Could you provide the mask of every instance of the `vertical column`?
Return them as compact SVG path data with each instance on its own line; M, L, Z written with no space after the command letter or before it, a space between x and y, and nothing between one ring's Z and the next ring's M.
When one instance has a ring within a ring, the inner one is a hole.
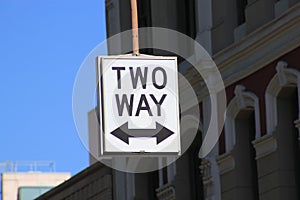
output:
M277 141L273 136L272 134L269 134L259 138L252 142L256 151L256 156L258 173L259 191L259 196L260 200L267 200L269 199L278 200L280 199L279 195L275 189L277 188L278 184L278 180L279 176L278 171L277 152L276 154L277 148Z

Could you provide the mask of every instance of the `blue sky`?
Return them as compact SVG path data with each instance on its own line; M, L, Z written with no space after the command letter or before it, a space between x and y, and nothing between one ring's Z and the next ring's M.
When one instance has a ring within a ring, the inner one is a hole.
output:
M10 161L52 160L56 162L57 171L70 171L73 175L88 166L88 153L82 144L77 134L72 115L72 90L77 71L84 59L95 46L105 39L105 17L104 0L0 0L0 162Z

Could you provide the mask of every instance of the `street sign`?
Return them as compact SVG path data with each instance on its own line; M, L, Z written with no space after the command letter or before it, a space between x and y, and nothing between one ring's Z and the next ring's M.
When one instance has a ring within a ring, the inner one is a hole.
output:
M164 154L180 154L180 138L179 113L178 80L177 57L147 56L143 55L137 56L128 55L124 56L112 56L98 57L98 70L99 92L100 142L100 155L117 154L143 153Z

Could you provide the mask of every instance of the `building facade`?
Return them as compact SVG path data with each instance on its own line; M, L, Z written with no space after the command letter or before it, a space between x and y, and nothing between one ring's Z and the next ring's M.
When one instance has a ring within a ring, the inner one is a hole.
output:
M197 135L188 150L174 163L160 170L151 173L133 174L112 170L107 177L110 195L96 199L133 200L194 200L198 199L209 200L238 200L242 199L253 200L280 200L284 199L295 200L300 199L300 151L299 147L300 115L299 111L300 65L298 61L300 54L300 0L226 0L222 1L212 0L138 0L139 18L139 27L161 27L176 30L187 35L201 44L211 56L216 64L223 78L227 100L227 108L224 128L217 144L205 158L199 158L199 151L208 126L210 122L210 112L211 100L201 76L195 76L195 70L182 59L179 59L179 71L184 67L184 75L189 81L198 97L200 116L188 119L188 123L198 123ZM107 38L124 31L131 29L130 0L106 0ZM99 135L98 114L97 108L89 113L90 150L96 155L99 150ZM120 37L114 44L108 44L108 53L113 54L124 54L129 53L124 46L127 42ZM66 183L47 193L39 199L50 199L51 194L71 194L71 185L66 189ZM91 168L97 170L90 172L87 168L86 177L109 169L94 166L101 165L91 156ZM170 55L170 53L155 49L141 49L141 53L156 55ZM176 44L193 58L195 49ZM152 38L151 33L148 37L141 37L140 44L151 44ZM72 179L76 182L86 180L85 176L79 174ZM84 195L74 199L93 199ZM65 199L66 196L59 196L55 199ZM97 190L104 185L99 183ZM175 44L179 41L169 41ZM78 191L86 186L79 187ZM192 130L183 130L187 132Z
M182 0L147 0L138 2L139 14L139 27L162 27L176 30L189 36L201 44L210 54L218 67L224 81L227 99L227 108L225 124L218 144L206 158L200 160L198 153L205 128L208 126L210 114L208 108L210 104L209 96L205 95L202 78L194 76L195 72L192 65L185 75L192 84L199 98L199 106L202 118L199 125L199 133L189 151L172 166L158 172L157 190L151 190L156 193L156 199L250 199L300 199L299 136L299 75L300 65L297 59L300 55L300 4L298 0L237 0L233 1L199 0L186 1ZM130 13L130 1L106 0L107 32L108 37L131 28ZM140 52L157 55L161 52L145 49ZM119 50L109 49L113 55L117 51L122 52L122 40L120 40ZM135 191L139 190L139 184L135 184ZM179 69L183 66L185 62L180 62ZM191 53L193 57L193 50L188 49ZM140 42L151 42L151 38L147 41Z
M59 173L54 170L53 166L53 162L10 162L0 163L3 168L1 175L1 200L31 200L37 197L65 181L71 177L70 173ZM51 171L47 170L51 169Z
M80 200L87 199L92 200L113 199L113 193L112 170L100 163L96 163L71 178L62 184L49 191L42 195L37 198L37 200L60 200L64 199Z

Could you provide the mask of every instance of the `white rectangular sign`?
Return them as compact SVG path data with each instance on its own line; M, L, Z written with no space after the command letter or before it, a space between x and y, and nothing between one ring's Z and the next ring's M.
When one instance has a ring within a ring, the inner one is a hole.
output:
M169 153L180 154L180 138L179 115L178 78L177 57L139 56L107 56L105 57L98 57L99 105L100 112L101 155L124 153L142 152L155 153Z

